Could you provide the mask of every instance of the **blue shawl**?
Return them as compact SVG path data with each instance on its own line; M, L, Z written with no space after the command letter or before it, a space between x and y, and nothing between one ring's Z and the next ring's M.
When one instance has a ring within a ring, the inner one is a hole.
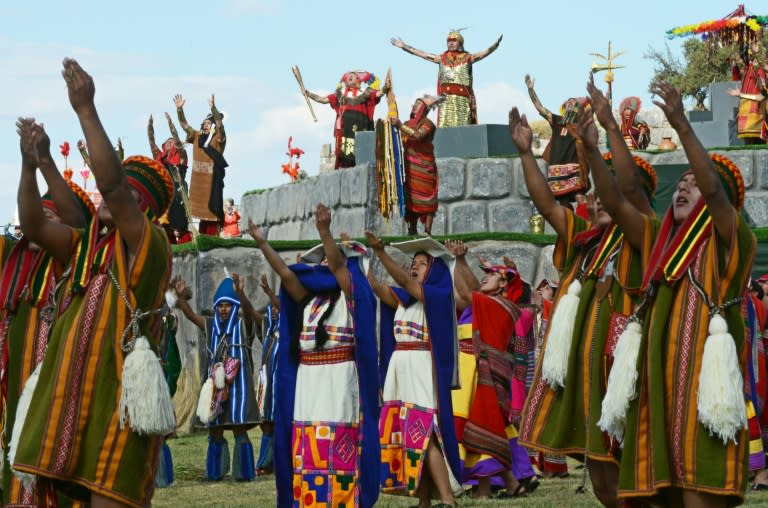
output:
M452 388L458 385L457 372L457 350L458 344L452 281L450 270L441 258L431 258L430 267L422 287L424 298L424 306L429 333L432 358L436 382L438 409L438 422L443 442L445 456L455 478L461 478L461 471L458 447L454 424L451 394ZM394 328L395 309L381 303L380 308L380 379L383 386L390 359L395 347ZM407 307L418 301L402 288L391 287L403 307Z
M378 499L379 492L380 448L378 436L379 400L379 385L377 377L377 352L375 330L375 297L363 271L358 257L351 257L346 260L352 283L355 344L355 359L359 383L362 443L360 462L360 507L367 508L373 506ZM300 307L281 286L280 293L280 310L279 337L275 380L281 395L275 398L274 416L275 420L274 442L275 450L274 459L277 493L277 506L281 508L291 507L293 502L292 433L297 370L299 363L292 353L290 343L296 332L295 327L301 325ZM320 294L340 290L335 277L326 266L314 266L295 264L290 267L310 294Z

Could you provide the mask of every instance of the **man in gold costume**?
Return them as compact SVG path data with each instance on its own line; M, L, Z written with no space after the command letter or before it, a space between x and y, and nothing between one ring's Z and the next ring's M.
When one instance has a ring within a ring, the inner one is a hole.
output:
M497 49L503 36L499 37L488 49L475 53L470 53L464 50L464 39L459 30L453 30L447 36L447 50L441 54L431 54L408 45L399 38L391 38L391 44L407 52L439 65L437 94L447 97L438 110L438 127L453 127L473 124L477 124L477 116L475 96L473 90L472 65L489 55Z

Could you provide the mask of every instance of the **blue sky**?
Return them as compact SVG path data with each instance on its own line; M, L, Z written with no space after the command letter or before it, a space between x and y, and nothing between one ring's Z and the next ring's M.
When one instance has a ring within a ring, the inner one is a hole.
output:
M388 42L393 35L429 53L443 52L449 29L464 27L465 49L476 53L504 34L500 49L474 67L474 81L481 123L506 123L508 108L515 105L532 114L523 79L526 73L533 75L542 103L554 110L567 96L582 95L594 52L605 53L610 39L615 50L627 51L616 62L627 67L616 72L614 96L638 95L650 106L647 90L653 63L642 57L649 47L664 48L666 30L676 26L722 17L737 7L735 3L711 0L677 2L650 0L644 2L592 1L419 2L405 1L335 3L264 0L222 0L218 2L133 0L129 2L33 0L0 4L0 63L5 77L0 83L0 224L10 220L14 214L20 159L14 124L17 116L33 116L44 123L55 147L66 140L73 146L82 135L69 103L60 73L62 57L73 56L95 77L97 108L113 142L121 136L128 155L149 153L145 127L149 114L154 114L158 142L168 136L162 113L175 115L172 98L176 92L185 95L187 118L193 126L207 114L207 97L215 92L217 104L226 116L228 167L225 194L238 200L246 190L276 186L288 181L280 171L289 135L306 152L299 163L310 175L317 174L320 145L332 142L333 113L328 106L313 104L319 120L314 124L289 67L299 65L307 88L320 94L332 91L345 70L363 68L383 76L391 66L400 110L406 113L416 96L435 91L437 66L397 49ZM68 160L77 178L82 162L76 153ZM766 14L757 3L746 8L757 14ZM680 40L668 42L678 52ZM386 114L382 104L376 117Z

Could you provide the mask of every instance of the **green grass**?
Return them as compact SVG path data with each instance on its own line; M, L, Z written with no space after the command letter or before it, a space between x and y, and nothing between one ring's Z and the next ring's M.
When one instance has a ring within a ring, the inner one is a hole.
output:
M152 503L153 507L167 508L228 507L237 508L270 507L275 506L275 493L274 476L259 477L253 482L235 482L228 476L222 482L207 482L203 480L207 442L207 433L198 433L169 440L174 462L176 479L168 488L156 490ZM576 462L570 462L571 477L564 479L542 480L539 489L529 497L513 500L474 500L466 496L457 500L457 507L482 507L495 508L511 506L532 507L600 507L589 486L585 494L574 494L583 479L584 469L576 469ZM381 494L377 507L384 508L403 508L415 505L415 499ZM768 506L768 493L748 492L745 506ZM257 455L261 434L257 428L249 432ZM227 433L231 453L233 440L231 434Z

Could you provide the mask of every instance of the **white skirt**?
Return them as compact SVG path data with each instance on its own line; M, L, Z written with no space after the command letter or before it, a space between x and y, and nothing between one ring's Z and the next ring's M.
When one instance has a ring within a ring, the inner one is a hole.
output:
M359 419L359 387L355 361L323 365L313 365L299 364L296 383L294 414L294 421L313 422L334 422L357 423Z

